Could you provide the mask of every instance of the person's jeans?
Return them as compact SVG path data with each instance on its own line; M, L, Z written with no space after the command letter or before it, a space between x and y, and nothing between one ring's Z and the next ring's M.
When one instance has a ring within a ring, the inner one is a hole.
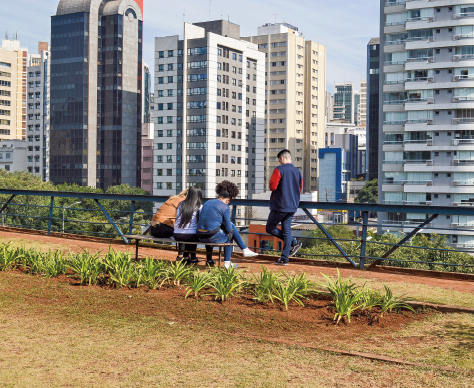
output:
M230 243L235 242L239 247L239 248L243 250L247 247L243 241L237 229L234 224L232 224L233 228L233 234L230 239L227 234L221 228L214 236L207 238L200 239L200 242L205 243ZM232 252L233 250L232 246L225 246L224 249L224 261L230 261Z
M195 234L190 234L176 233L173 235L175 240L180 241L197 242L201 242ZM185 244L185 249L184 257L190 257L191 260L196 260L196 254L197 244ZM206 246L206 257L209 261L212 257L212 246Z
M159 224L154 226L151 226L150 233L153 237L160 238L165 238L167 239L173 237L174 228L162 223ZM178 244L178 257L183 257L185 249L185 244Z
M283 248L281 256L281 261L289 261L289 256L291 247L297 244L297 240L292 237L291 232L291 225L293 217L295 213L293 212L287 213L275 211L271 210L267 221L266 228L266 232L278 238L283 241ZM276 227L281 221L281 230Z

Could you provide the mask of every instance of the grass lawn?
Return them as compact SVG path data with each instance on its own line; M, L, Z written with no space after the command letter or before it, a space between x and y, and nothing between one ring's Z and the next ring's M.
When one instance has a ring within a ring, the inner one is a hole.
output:
M349 326L340 328L325 325L306 327L293 317L291 311L284 313L273 308L256 311L251 321L243 318L242 311L224 304L186 300L181 296L162 298L160 292L145 292L141 290L108 290L103 288L75 286L15 272L0 272L0 387L252 387L472 387L473 377L437 369L436 365L474 371L473 346L474 316L466 314L432 314L394 332L368 326L354 336ZM434 365L436 367L409 367L341 355L305 347L302 343L368 352ZM288 340L288 344L274 343L267 338Z

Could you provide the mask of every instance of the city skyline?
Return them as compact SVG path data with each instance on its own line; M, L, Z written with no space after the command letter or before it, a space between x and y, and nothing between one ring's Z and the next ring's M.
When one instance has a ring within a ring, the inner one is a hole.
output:
M352 81L357 85L365 78L367 42L374 36L378 36L378 2L374 0L348 3L341 0L331 2L300 0L296 6L288 3L263 0L258 3L243 0L239 4L226 0L219 2L180 0L175 1L173 7L166 10L166 18L161 17L163 4L144 0L144 21L151 20L144 24L144 61L150 65L153 61L154 41L155 36L164 36L175 35L178 29L181 40L183 20L190 23L206 20L227 19L241 26L243 36L255 35L258 27L266 23L285 22L295 25L306 38L327 46L327 76L326 89L333 93L333 82ZM34 50L38 41L44 40L50 42L50 17L56 14L57 2L40 3L29 0L19 0L11 5L0 18L4 31L9 33L11 38L17 33L22 46ZM307 13L309 7L314 8L314 13ZM250 5L254 11L249 12ZM160 19L160 23L152 21Z

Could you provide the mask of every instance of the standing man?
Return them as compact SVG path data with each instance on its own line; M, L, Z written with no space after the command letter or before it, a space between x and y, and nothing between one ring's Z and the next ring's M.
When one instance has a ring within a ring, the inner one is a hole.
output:
M293 238L291 234L291 225L293 217L299 205L303 182L302 174L292 163L291 153L287 148L278 152L278 158L280 165L274 171L269 182L269 188L272 192L270 202L270 212L266 226L266 232L282 240L284 244L282 253L280 259L274 262L275 265L288 266L289 257L294 256L301 247L302 243ZM281 230L276 227L281 221Z

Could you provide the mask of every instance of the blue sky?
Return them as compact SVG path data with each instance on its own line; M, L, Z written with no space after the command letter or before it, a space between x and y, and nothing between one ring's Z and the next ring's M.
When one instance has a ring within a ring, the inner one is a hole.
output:
M378 36L379 0L295 0L291 2L283 0L175 0L171 2L159 0L144 0L144 59L151 66L153 61L153 40L155 36L178 35L182 36L183 13L185 13L184 20L189 23L209 20L209 4L211 9L210 15L212 20L223 18L240 25L242 36L256 35L258 26L268 23L285 21L298 27L307 39L323 44L327 47L327 87L332 93L334 81L353 81L358 85L361 79L365 79L366 55L366 46L370 38ZM9 2L8 7L4 7L0 16L0 25L3 29L2 36L6 30L12 35L17 32L23 47L28 47L32 53L37 51L37 41L45 39L49 42L50 30L50 16L55 14L58 1L16 0Z

